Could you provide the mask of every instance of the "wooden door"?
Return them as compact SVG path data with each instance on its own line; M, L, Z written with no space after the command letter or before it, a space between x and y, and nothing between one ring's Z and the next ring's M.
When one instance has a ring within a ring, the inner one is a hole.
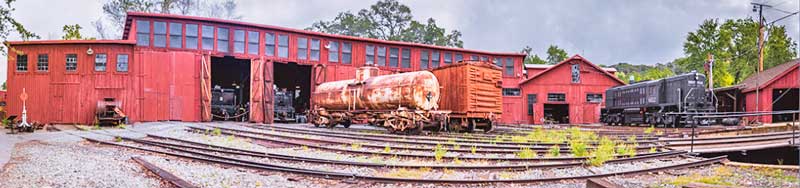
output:
M200 88L201 120L206 122L212 120L211 111L211 68L210 56L201 55L200 57L201 61L200 72L201 73L200 78Z
M259 59L254 59L256 60L251 60L250 73L251 80L250 85L250 108L249 110L250 122L259 123L264 123L264 105L263 101L264 89L263 79L264 75L264 65L263 60Z

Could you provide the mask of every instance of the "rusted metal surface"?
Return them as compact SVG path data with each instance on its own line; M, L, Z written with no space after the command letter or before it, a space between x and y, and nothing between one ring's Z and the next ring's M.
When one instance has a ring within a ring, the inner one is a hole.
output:
M401 107L407 108L413 110L430 110L437 107L440 95L439 87L439 83L434 75L427 71L421 71L369 77L366 74L377 72L375 67L362 67L362 73L367 73L360 77L364 81L352 80L346 80L322 83L317 87L312 96L312 100L315 105L330 111L339 110L343 111L364 110L396 110Z
M488 63L473 61L467 61L467 62L438 68L431 71L438 80L441 87L441 98L439 101L439 108L452 111L451 117L488 118L492 116L502 114L502 71L497 67Z
M194 188L198 187L190 183L161 168L139 157L132 157L132 159L144 167L148 170L159 176L159 177L173 185L180 188Z

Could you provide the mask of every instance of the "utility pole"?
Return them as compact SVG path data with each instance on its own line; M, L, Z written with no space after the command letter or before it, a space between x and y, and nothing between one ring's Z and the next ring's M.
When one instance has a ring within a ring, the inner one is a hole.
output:
M759 59L758 66L756 74L756 98L755 102L756 108L756 112L760 111L760 86L758 74L763 71L763 53L764 31L764 26L763 9L764 7L771 8L771 6L766 4L758 3L751 3L753 6L753 12L758 12L759 16L759 30L758 51ZM757 116L756 122L760 122L761 116Z

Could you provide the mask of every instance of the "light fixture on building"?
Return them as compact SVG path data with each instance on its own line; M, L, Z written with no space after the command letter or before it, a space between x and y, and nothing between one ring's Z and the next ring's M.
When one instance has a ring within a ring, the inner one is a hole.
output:
M93 50L90 46L90 48L88 48L86 52L88 56L89 55L92 55L93 54Z

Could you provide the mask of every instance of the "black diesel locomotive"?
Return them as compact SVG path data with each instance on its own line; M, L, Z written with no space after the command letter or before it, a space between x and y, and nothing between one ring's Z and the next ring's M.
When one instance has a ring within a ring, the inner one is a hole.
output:
M681 127L689 125L730 124L738 124L738 119L696 119L694 116L716 113L715 107L712 102L712 94L706 88L705 83L706 79L705 75L696 72L692 72L667 78L614 87L606 90L606 107L601 110L601 122L612 125L648 124L657 126L676 127Z

